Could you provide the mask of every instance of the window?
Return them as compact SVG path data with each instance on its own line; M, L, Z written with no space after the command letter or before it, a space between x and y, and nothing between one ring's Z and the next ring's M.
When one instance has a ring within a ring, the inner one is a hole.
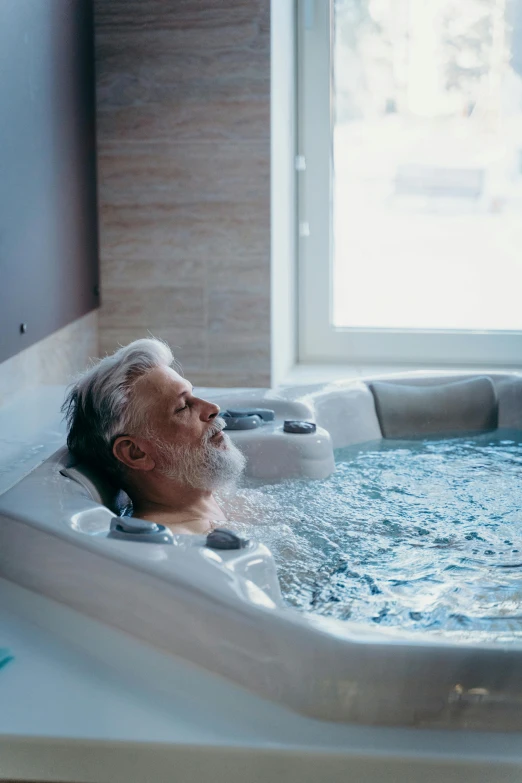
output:
M331 0L301 0L299 6L299 131L300 175L300 361L321 361L522 365L522 40L522 0Z

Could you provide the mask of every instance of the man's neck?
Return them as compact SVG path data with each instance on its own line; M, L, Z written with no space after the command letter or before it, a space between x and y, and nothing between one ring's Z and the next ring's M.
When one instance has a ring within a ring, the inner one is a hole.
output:
M180 486L168 481L149 488L145 491L132 493L131 498L133 502L134 516L167 526L175 533L207 533L211 528L211 523L215 521L225 521L226 517L218 504L211 491L195 489L190 487Z

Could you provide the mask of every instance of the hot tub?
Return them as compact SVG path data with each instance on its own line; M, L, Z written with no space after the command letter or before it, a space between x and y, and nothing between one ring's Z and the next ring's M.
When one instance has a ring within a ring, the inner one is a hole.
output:
M522 727L522 651L520 643L496 643L472 638L458 642L428 633L414 634L295 612L283 602L273 558L264 543L250 542L240 549L215 549L201 536L175 536L167 543L108 536L117 513L117 500L109 495L100 478L73 464L65 448L61 448L0 497L0 576L112 626L307 717L330 722L390 726L519 731ZM230 433L247 456L249 476L259 482L298 477L320 480L334 471L333 449L374 440L388 434L453 431L498 427L522 429L522 376L515 374L417 374L273 390L209 389L198 391L224 408L259 408L275 410L275 419L251 430ZM284 420L315 422L315 431L307 434L284 431Z

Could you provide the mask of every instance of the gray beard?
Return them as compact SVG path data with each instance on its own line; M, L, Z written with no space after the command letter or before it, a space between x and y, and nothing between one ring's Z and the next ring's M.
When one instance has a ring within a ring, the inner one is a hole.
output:
M221 430L217 426L214 430L210 431L205 441L198 447L177 445L156 440L155 444L161 459L161 465L157 468L161 474L175 481L180 484L207 491L213 491L219 488L225 487L235 482L244 470L246 463L245 457L225 434L227 449L222 449L209 442L211 436Z

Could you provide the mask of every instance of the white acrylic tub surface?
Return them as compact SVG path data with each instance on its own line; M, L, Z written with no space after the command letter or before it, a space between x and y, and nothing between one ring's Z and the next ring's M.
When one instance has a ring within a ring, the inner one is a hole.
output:
M256 544L238 552L216 552L204 547L204 537L178 536L173 547L105 539L112 512L94 502L80 485L60 475L62 455L59 451L0 496L0 575L4 580L0 608L8 615L35 622L56 637L70 624L94 629L91 635L71 631L72 643L95 657L123 694L110 700L116 710L127 711L127 699L133 699L139 714L144 691L159 709L187 709L179 702L176 681L196 682L200 675L203 694L222 687L223 709L237 702L256 713L252 726L243 717L224 728L217 713L216 735L224 744L253 746L287 748L305 747L328 755L333 781L341 770L362 774L369 747L383 755L382 766L368 766L366 780L382 779L383 769L390 770L390 739L393 735L400 761L396 780L440 780L442 758L452 758L443 780L520 780L522 767L514 735L500 735L503 730L519 732L522 727L522 649L518 646L441 641L426 634L410 635L300 614L282 605L272 558L266 547ZM275 408L278 420L265 430L232 434L248 455L250 475L272 479L269 469L281 449L287 454L280 471L326 465L328 450L381 436L371 394L363 381L273 390L206 390L200 392L223 407L254 406ZM501 426L522 426L522 377L491 374L498 392ZM312 447L314 436L282 436L280 429L284 418L302 418L318 422L317 454ZM112 656L93 639L104 632L140 654ZM126 729L115 715L113 732L99 732L112 740L136 739L131 719ZM14 678L23 689L19 658L0 671L0 690ZM209 746L207 720L194 720L194 741ZM157 717L147 717L142 742L150 742ZM481 777L488 764L503 756L502 771ZM182 745L187 739L173 717L172 741ZM409 383L441 383L441 377L413 375ZM95 739L80 721L69 736ZM64 727L49 721L49 734L65 737ZM20 640L5 634L0 645L18 647ZM37 719L26 735L46 734ZM309 779L305 769L296 762L296 780ZM9 732L10 719L5 712L0 723L3 733ZM18 714L16 734L23 735L22 712ZM0 775L12 775L14 767L0 766ZM187 687L204 706L206 696ZM468 728L498 733L470 735ZM57 622L60 612L69 613L67 622ZM128 691L132 679L139 695ZM57 610L55 600L69 607ZM458 748L467 748L458 762ZM84 676L78 663L78 681ZM425 766L418 759L425 752ZM425 727L423 733L409 727Z

